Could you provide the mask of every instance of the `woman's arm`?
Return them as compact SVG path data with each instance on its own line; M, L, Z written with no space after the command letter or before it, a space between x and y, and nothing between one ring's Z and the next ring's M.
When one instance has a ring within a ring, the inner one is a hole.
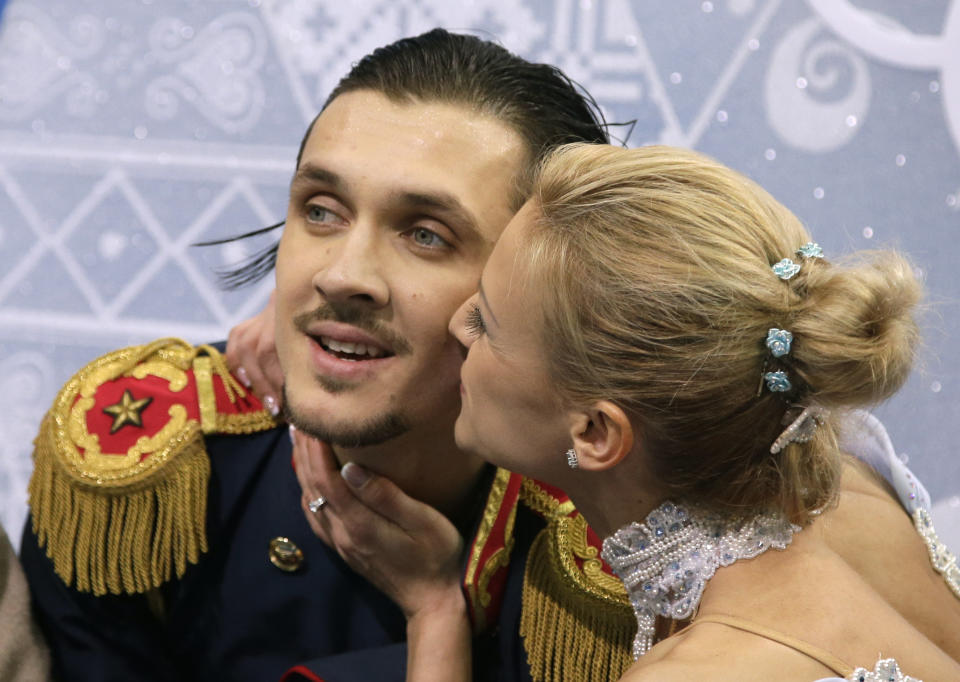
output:
M470 680L472 663L471 650L471 634L465 601L459 590L455 595L451 594L448 604L442 604L428 612L421 611L407 620L408 659L407 664L407 682L447 682L451 680Z
M296 473L303 492L302 505L307 521L316 534L337 551L347 564L388 596L401 608L407 619L408 652L407 679L419 682L433 680L469 680L471 671L471 636L466 604L460 585L460 559L463 549L463 539L450 521L437 510L408 496L389 480L352 463L346 464L341 471L328 446L292 429ZM310 511L309 502L322 495L327 501L317 512Z

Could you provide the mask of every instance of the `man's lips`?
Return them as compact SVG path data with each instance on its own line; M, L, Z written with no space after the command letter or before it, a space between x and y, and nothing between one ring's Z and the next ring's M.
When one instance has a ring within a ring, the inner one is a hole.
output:
M342 359L361 361L390 357L396 355L389 344L352 325L330 321L324 321L312 325L304 332L315 342L328 352Z
M392 355L377 357L342 352L324 346L322 341L325 337L315 337L308 335L306 338L314 371L319 375L324 376L330 379L345 381L361 381L369 378L395 361L396 356Z

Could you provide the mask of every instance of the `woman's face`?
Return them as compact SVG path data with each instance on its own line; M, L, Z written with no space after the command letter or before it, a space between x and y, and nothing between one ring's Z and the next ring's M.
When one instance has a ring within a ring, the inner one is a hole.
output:
M457 446L505 468L548 481L556 480L557 467L566 467L564 453L572 444L565 412L549 382L540 334L542 316L538 286L527 277L527 266L517 246L537 215L537 209L528 202L507 225L483 271L478 292L464 303L451 320L450 331L470 350L460 372L462 406L455 430Z

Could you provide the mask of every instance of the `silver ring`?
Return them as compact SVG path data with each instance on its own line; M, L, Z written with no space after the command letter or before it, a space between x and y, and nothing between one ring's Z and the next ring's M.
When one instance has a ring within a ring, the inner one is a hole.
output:
M326 505L328 501L324 496L320 495L316 499L309 501L307 506L312 513L316 513L322 509Z

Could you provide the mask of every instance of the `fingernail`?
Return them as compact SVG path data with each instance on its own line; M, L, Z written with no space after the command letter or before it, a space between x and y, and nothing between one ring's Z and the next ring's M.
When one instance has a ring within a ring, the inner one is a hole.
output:
M241 366L235 371L235 375L246 388L251 388L252 385L250 380L245 369Z
M291 423L288 428L289 438L290 436L291 443L295 444L295 434L297 430L295 426Z
M279 415L279 407L275 398L270 395L264 397L263 403L271 415L275 417Z
M342 467L340 472L343 479L351 486L360 489L370 478L369 472L359 465L357 465L352 462L349 462Z

